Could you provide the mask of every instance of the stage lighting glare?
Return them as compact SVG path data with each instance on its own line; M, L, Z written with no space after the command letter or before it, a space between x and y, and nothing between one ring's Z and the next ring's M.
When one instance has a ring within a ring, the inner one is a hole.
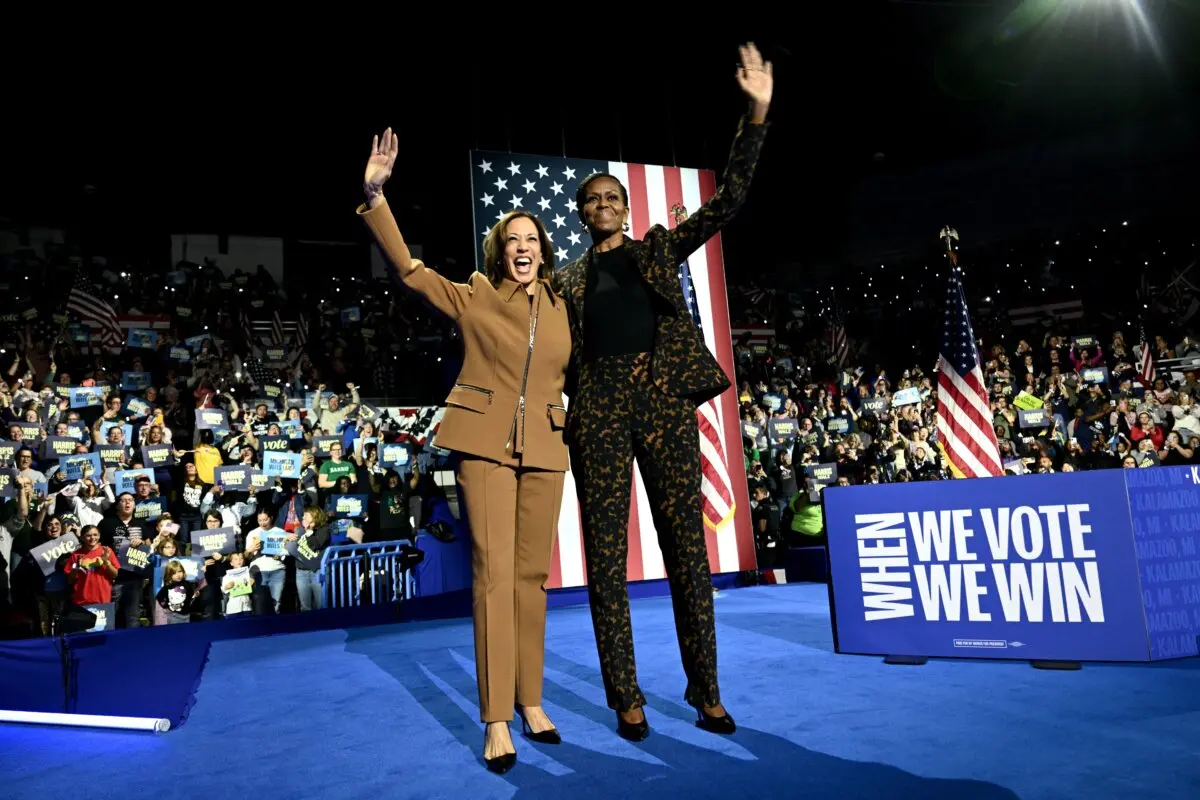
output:
M0 710L0 723L10 723L101 728L162 733L170 730L171 724L168 719L60 713Z

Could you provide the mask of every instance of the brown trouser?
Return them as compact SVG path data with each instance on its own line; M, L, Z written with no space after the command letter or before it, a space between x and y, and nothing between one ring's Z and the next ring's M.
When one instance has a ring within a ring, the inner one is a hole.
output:
M473 538L473 621L480 714L483 722L512 721L515 703L525 706L540 706L542 697L547 580L563 491L564 473L531 469L465 456L458 468L457 478Z

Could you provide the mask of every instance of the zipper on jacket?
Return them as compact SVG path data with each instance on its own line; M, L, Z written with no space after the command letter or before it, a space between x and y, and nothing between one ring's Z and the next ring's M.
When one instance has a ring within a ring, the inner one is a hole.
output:
M527 383L534 344L540 307L541 291L539 287L536 307L532 297L530 301L529 333L527 353L518 405L514 411L514 415L511 427L508 447L514 447L517 430L517 420L519 414L521 422L521 451L523 451Z
M468 384L456 383L453 388L459 388L487 395L489 405L492 403L493 392L492 390Z

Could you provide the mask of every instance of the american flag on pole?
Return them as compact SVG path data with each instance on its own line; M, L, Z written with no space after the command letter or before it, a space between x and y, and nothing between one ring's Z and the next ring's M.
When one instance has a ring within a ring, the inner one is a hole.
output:
M295 345L297 350L301 349L306 345L308 340L309 326L308 320L304 313L301 313L297 320L296 335L296 341Z
M1140 352L1138 363L1138 373L1141 383L1146 386L1152 385L1156 377L1156 373L1152 350L1145 331L1144 323L1139 325Z
M271 323L271 340L273 345L282 345L284 342L284 330L282 321L278 309L273 312Z
M72 315L81 323L89 325L92 329L92 339L98 339L101 346L110 347L121 347L125 340L118 318L112 306L101 296L99 292L85 277L81 269L76 272L75 282L68 296L67 305L67 314Z
M607 161L475 151L470 154L478 266L482 266L482 237L503 214L517 207L534 213L546 224L559 268L584 254L591 242L581 228L574 197L579 180L596 171L615 175L629 191L631 238L642 238L654 224L672 228L676 222L672 208L696 210L716 192L716 176L711 171ZM732 388L697 411L701 442L703 504L710 568L714 574L755 569L754 541L748 511L746 476L741 466L741 436L735 392ZM691 287L684 290L705 341L729 377L735 375L721 242L718 234L685 260ZM579 586L586 584L578 502L572 475L567 475L548 588ZM639 470L635 468L630 512L628 581L666 578L646 492Z
M831 322L829 334L830 338L830 350L831 354L829 362L839 370L844 366L849 354L849 345L842 313L839 307L835 305L833 318Z
M938 364L937 425L939 444L954 477L979 477L1004 475L993 424L993 419L961 281L961 270L957 265L956 256L952 248L949 252L951 264L944 311L940 356Z

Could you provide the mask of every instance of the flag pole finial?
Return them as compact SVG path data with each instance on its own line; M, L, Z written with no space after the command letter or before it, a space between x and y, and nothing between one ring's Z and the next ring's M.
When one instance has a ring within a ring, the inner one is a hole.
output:
M955 248L955 243L960 239L957 230L949 226L944 226L939 233L939 238L945 241L947 255L953 266L957 266L957 254Z

